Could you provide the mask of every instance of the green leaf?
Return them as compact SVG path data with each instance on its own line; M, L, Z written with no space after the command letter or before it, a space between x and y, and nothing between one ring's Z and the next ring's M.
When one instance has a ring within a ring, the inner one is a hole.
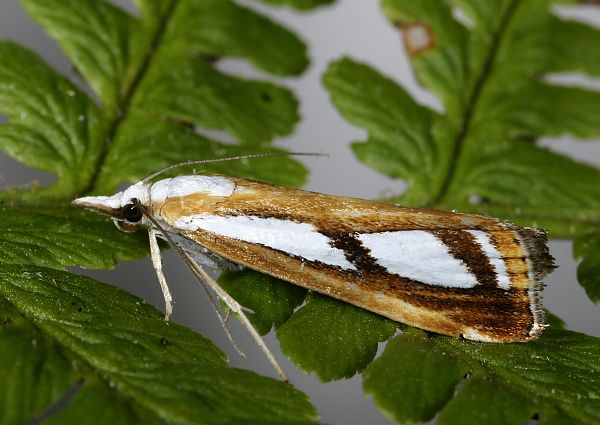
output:
M291 359L305 372L314 372L321 381L348 378L363 370L373 359L377 351L378 343L391 337L396 329L397 323L368 311L312 292L307 298L307 303L282 325L277 329L277 337L280 342L282 352Z
M298 102L290 90L271 82L247 79L218 70L220 57L239 58L274 76L299 75L309 65L305 45L295 34L250 9L228 0L134 1L139 13L132 14L104 0L21 0L26 10L56 41L88 87L82 88L56 72L34 53L14 43L0 40L0 113L10 120L0 126L0 148L25 164L57 175L51 186L0 191L0 219L3 225L0 237L0 339L4 349L0 354L0 386L11 389L0 396L0 423L87 423L93 416L94 423L127 424L136 423L311 424L316 413L304 395L289 385L226 366L223 354L207 340L185 328L163 321L159 311L116 289L56 269L76 265L95 268L113 267L118 260L144 257L147 253L146 234L128 235L120 232L106 219L65 205L78 196L113 192L119 185L137 180L169 164L188 160L277 151L269 146L274 138L291 133L298 119ZM306 168L288 156L269 159L207 164L202 170L300 186L306 179ZM272 321L279 324L288 310L273 311Z
M272 328L277 328L293 314L295 308L302 304L306 295L306 290L290 283L253 271L248 270L241 272L223 272L217 281L226 291L230 295L243 306L253 311L247 316L261 336L269 333Z
M105 1L75 0L58 1L54 0L38 1L25 1L21 1L28 13L44 26L49 35L55 38L76 68L103 102L106 109L116 109L128 88L130 74L134 66L140 66L141 52L136 51L139 46L132 45L131 36L138 24L133 16Z
M149 85L141 87L141 93L135 100L135 105L145 116L168 117L174 121L193 123L207 128L225 130L242 142L256 144L267 141L278 135L285 135L291 132L297 120L297 102L288 90L267 82L256 82L224 75L218 71L206 60L193 60L175 55L167 61L169 66L148 75ZM177 96L173 96L173 90L179 92ZM173 72L173 68L183 71Z
M381 0L385 14L401 33L417 79L441 100L443 113L418 104L398 83L369 66L345 57L332 63L322 79L337 109L347 120L368 130L367 140L351 144L356 158L385 175L406 181L407 190L389 201L409 206L422 206L502 217L518 224L548 228L553 236L578 236L600 228L600 186L590 183L600 181L600 169L538 146L537 138L569 135L582 139L600 137L600 92L552 84L543 77L549 72L579 72L592 76L600 75L597 49L589 48L600 44L600 31L580 23L561 20L552 14L552 1L496 1ZM440 424L469 423L523 424L539 414L539 423L598 423L600 376L598 366L593 360L600 350L599 339L563 330L561 320L550 316L551 328L535 343L507 345L477 344L428 334L412 329L390 341L383 355L371 363L364 372L364 388L389 417L399 423L428 421L435 417ZM592 266L594 256L583 252L584 238L575 253L586 256L579 269ZM587 272L587 279L599 273Z
M586 292L589 298L595 303L600 303L600 234L587 234L575 240L573 248L574 257L581 260L577 270L577 277L579 282Z
M299 75L308 65L305 45L293 33L249 9L227 0L170 1L158 6L139 0L140 16L136 17L107 1L87 0L22 0L24 7L55 39L98 98L99 105L82 90L54 71L32 52L11 42L0 42L0 113L9 116L10 122L0 126L0 148L28 165L56 174L59 179L48 187L0 193L0 197L13 203L42 205L91 193L109 193L125 182L131 182L174 162L274 150L268 147L273 138L291 133L298 119L298 102L289 90L273 83L242 78L222 72L215 65L221 57L234 57L246 60L266 72L278 75ZM272 158L266 170L257 161L243 161L229 168L222 164L203 167L207 172L226 170L268 181L299 185L305 181L306 169L291 158ZM223 140L207 137L214 129L228 134Z
M28 423L58 401L70 390L75 390L72 400L50 417L50 423L87 423L92 416L97 424L163 423L182 424L196 423L219 424L250 423L312 423L315 413L305 396L290 385L249 372L227 367L222 353L209 341L188 329L163 320L160 312L139 299L120 290L85 277L41 267L3 266L0 272L0 316L3 322L0 332L1 346L10 348L1 351L0 382L3 388L9 388L0 399L0 424Z
M600 368L596 360L600 354L600 345L597 338L569 331L549 329L536 341L525 344L493 344L468 342L441 336L435 336L412 328L390 341L381 357L369 365L364 374L364 388L391 419L399 423L428 421L436 415L438 424L522 424L534 417L539 417L539 424L577 423L588 424L600 421Z
M439 411L454 394L454 387L466 374L465 366L450 358L442 348L436 346L435 341L424 340L419 334L410 331L389 341L382 356L372 363L364 373L364 384L365 392L373 394L378 405L392 418L399 423L410 421L426 421Z
M0 208L0 222L4 224L0 237L0 264L29 264L57 268L78 265L87 268L113 268L118 260L135 259L148 255L148 239L144 232L132 235L116 231L113 224L105 218L87 213L79 208L62 207L36 208Z
M44 190L44 200L50 198L69 197L83 190L94 174L94 163L99 160L106 125L101 118L101 112L84 92L52 70L33 53L11 42L0 42L0 113L8 117L11 122L0 125L0 149L27 165L56 174L59 180ZM41 191L36 191L39 200Z
M155 122L155 126L148 126L147 121L155 119L143 113L132 113L126 125L122 127L117 140L110 151L110 161L113 171L101 174L98 181L99 186L110 188L107 193L124 181L134 181L148 174L148 169L158 170L169 164L180 162L184 158L216 158L265 152L264 148L253 146L245 146L225 145L197 134L192 128L169 122ZM204 165L202 170L258 180L275 182L292 186L301 184L306 176L306 169L293 159L284 157L275 157L245 161L231 161ZM179 168L170 175L186 173L186 168ZM276 152L280 149L269 148L268 152ZM165 142L172 144L164 151ZM136 146L129 146L132 141L136 142Z
M332 4L336 0L262 0L263 2L272 4L277 5L288 5L296 9L301 10L308 10L313 9L320 6Z
M368 130L367 141L353 143L352 149L359 160L382 173L406 181L407 192L390 200L410 206L424 206L497 216L520 224L545 227L555 236L574 236L600 228L600 186L589 183L600 180L600 170L537 145L535 140L544 136L570 135L582 139L600 137L600 92L550 84L541 77L547 72L581 72L594 76L600 75L600 64L579 53L589 50L587 46L600 44L600 31L580 23L560 20L551 13L551 1L539 0L525 2L460 0L454 3L474 25L467 27L455 19L449 4L436 0L382 0L385 15L401 30L417 79L442 100L445 112L439 113L420 105L397 83L368 66L347 58L332 63L324 76L324 83L340 113L350 121Z

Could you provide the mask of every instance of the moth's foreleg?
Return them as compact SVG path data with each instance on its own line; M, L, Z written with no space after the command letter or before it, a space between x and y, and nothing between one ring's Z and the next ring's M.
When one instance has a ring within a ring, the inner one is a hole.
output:
M282 380L287 381L287 377L271 352L264 342L261 337L247 317L244 312L244 308L224 290L221 287L213 278L186 253L185 253L193 270L200 281L208 285L233 313L237 314L239 319L249 332L257 344L261 349L271 364Z
M165 302L165 320L170 320L172 315L173 307L173 299L162 270L162 259L156 236L161 234L156 229L149 228L149 240L152 262L158 278Z

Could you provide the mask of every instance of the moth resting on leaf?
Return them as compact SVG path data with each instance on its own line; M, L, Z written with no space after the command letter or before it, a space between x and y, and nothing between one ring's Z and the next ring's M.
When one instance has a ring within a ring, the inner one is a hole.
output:
M403 207L375 201L328 195L219 175L189 175L148 182L153 175L112 196L85 197L74 200L76 204L110 216L121 230L134 231L141 225L148 226L153 260L166 302L166 318L172 313L171 297L163 275L156 237L164 238L177 250L201 283L210 286L230 309L238 314L279 372L283 374L238 304L202 269L203 264L222 268L247 267L369 310L397 321L442 334L479 341L494 342L528 341L537 337L545 327L540 293L543 288L542 278L554 268L553 259L547 248L547 234L541 229L520 227L510 223L482 216Z

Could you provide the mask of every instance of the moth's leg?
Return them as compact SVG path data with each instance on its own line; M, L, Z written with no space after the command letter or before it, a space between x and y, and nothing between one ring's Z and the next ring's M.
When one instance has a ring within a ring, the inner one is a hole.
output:
M228 327L227 323L229 316L229 308L226 313L225 317L223 317L212 295L208 290L206 283L203 281L198 279L201 286L205 292L218 319L224 331L230 342L234 348L241 357L246 357L245 353L239 348Z
M226 261L215 256L211 257L208 255L208 251L205 253L199 248L197 244L193 244L187 239L175 233L164 234L157 231L156 236L163 238L169 242L187 264L191 267L188 263L191 262L198 264L207 265L211 267L230 267L234 264ZM192 268L192 272L201 285L202 288L206 294L213 310L215 313L226 335L234 348L242 358L246 356L238 346L227 326L227 317L223 316L213 296L204 282L198 277L196 272Z
M149 239L152 262L159 281L165 302L165 315L164 319L168 321L171 319L173 308L173 300L168 286L162 270L162 259L156 236L161 234L156 229L149 228Z
M271 364L282 380L287 381L287 377L273 355L264 342L261 337L247 317L244 312L244 308L224 290L220 286L213 278L186 253L185 253L190 265L198 278L200 282L207 284L227 306L231 311L238 315L239 319L249 332L257 344L261 349Z

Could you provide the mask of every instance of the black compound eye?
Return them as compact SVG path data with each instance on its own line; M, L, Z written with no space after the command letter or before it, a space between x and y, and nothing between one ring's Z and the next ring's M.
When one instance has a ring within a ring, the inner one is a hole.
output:
M143 215L142 210L138 204L131 203L124 206L122 212L123 216L126 220L130 222L135 223L141 220Z

